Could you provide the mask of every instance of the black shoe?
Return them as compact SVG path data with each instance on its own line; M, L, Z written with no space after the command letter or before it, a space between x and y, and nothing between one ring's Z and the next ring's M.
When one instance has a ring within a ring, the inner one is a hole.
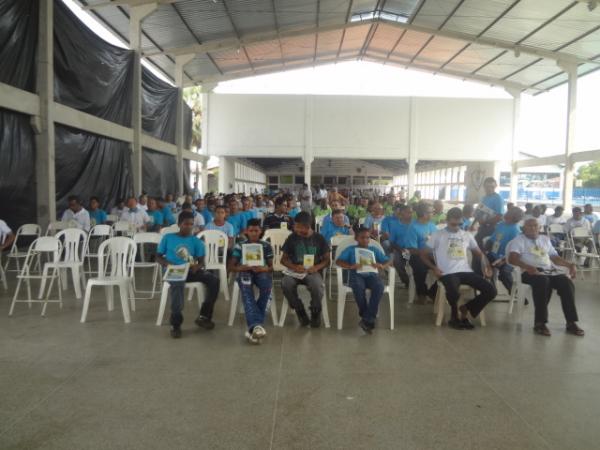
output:
M448 326L454 329L459 330L463 330L464 328L460 320L456 319L452 319L448 321Z
M297 309L296 312L301 327L306 327L310 324L310 320L304 308L300 308L302 309Z
M473 324L467 319L466 318L459 321L463 329L470 330L474 329L475 328Z
M525 298L524 303L524 305L527 305L525 306L529 305L529 302L527 298Z
M311 328L319 328L321 325L321 311L311 310L311 315L310 324Z
M177 339L181 338L182 334L181 328L179 327L172 327L170 331L170 334L172 338Z
M210 319L203 316L198 316L195 321L195 324L200 327L205 329L210 330L214 329L215 325Z
M374 326L366 322L362 319L361 319L358 324L363 331L368 334L372 334L372 329L373 331Z

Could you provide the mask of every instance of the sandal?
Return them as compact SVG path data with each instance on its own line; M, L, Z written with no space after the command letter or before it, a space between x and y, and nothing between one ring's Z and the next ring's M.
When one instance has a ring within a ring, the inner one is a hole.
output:
M550 331L545 324L536 324L533 329L536 334L544 336L551 336L551 332Z
M568 324L566 327L566 333L581 337L585 335L585 334L584 330L580 328L577 324L573 323L572 324Z

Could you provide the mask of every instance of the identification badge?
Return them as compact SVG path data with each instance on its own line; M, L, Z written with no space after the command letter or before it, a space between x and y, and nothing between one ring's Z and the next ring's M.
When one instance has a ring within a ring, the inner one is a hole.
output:
M531 252L540 266L546 266L550 265L550 262L549 257L546 251L542 248L537 245L536 245L531 248Z
M448 258L453 259L464 259L466 255L464 247L462 245L462 241L457 241L459 242L450 242L448 246L447 253Z
M315 255L310 255L306 254L303 258L303 267L305 268L309 268L313 266L314 266L315 259Z
M280 224L280 228L283 229L287 230L288 228L287 222L283 221Z
M500 243L503 238L503 236L502 234L498 234L492 247L492 252L497 254L499 250L500 246Z
M219 247L224 247L225 245L225 240L224 238L220 238L218 243Z

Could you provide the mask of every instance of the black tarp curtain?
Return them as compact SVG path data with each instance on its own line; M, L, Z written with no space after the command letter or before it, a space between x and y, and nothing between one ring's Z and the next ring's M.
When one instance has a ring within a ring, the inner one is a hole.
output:
M54 95L56 101L82 111L125 126L131 125L131 88L133 72L133 55L131 51L108 44L90 30L59 0L54 0L54 68L55 72ZM55 142L57 207L59 212L63 209L67 195L78 194L86 203L91 195L99 196L106 207L110 206L120 197L132 192L130 151L127 143L57 125ZM27 116L0 109L0 175L0 216L14 228L21 224L34 220L36 215L34 176L35 164L34 135ZM35 87L35 58L37 43L38 0L0 0L0 81L33 92ZM143 99L143 132L165 141L175 144L177 89L164 82L143 67L142 79ZM144 175L143 184L156 195L165 195L169 191L176 192L176 165L173 156L165 155L160 159L144 156ZM184 110L186 148L191 142L191 111L187 106Z

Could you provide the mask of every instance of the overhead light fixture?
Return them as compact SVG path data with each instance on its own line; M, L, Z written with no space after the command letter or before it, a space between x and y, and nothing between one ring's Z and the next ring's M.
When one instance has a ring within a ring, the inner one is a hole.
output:
M514 56L515 58L519 58L521 54L520 49L517 47L515 47L514 50Z

